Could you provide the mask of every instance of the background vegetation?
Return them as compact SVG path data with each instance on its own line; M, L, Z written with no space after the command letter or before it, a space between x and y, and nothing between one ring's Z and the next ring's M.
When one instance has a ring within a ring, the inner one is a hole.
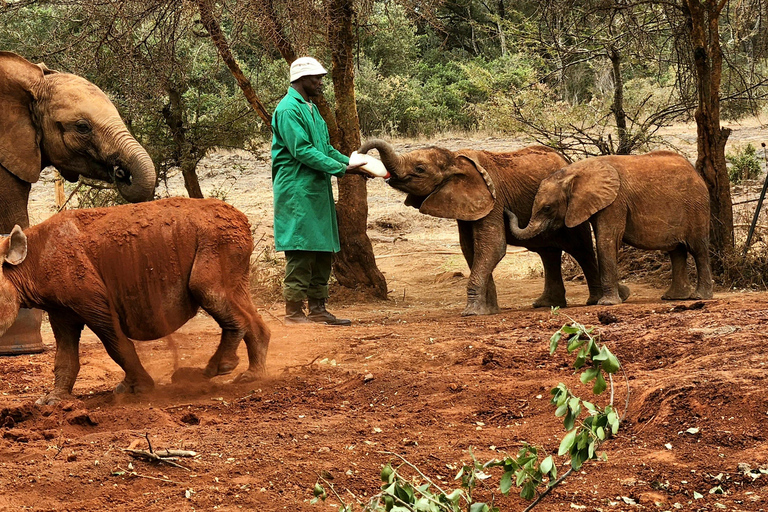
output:
M283 0L109 0L13 0L0 3L0 47L56 69L83 75L110 94L139 141L150 151L163 181L169 168L180 168L189 196L202 197L196 174L197 163L213 147L249 148L270 140L269 115L287 88L288 63L301 54L315 55L329 67L333 83L319 107L330 127L332 141L344 151L354 149L361 136L430 136L447 131L525 134L564 153L569 158L639 152L658 145L657 130L674 122L696 120L699 131L697 169L708 183L713 221L712 241L716 272L733 244L733 220L725 147L730 130L720 128L720 120L765 115L768 86L768 3L761 0L680 0L639 2L592 0L491 0L320 0L316 2L287 2ZM352 268L356 261L370 260L366 268L376 268L370 249L355 254L351 248L371 245L360 237L366 223L358 213L366 211L364 186L350 179L341 184L339 203L343 250L336 269L341 282L364 282L366 271ZM387 294L382 276L376 277L368 284ZM747 177L746 171L729 176L734 179Z

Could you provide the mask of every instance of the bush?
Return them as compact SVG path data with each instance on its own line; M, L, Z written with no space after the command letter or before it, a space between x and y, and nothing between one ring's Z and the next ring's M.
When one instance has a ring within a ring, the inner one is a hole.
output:
M729 173L729 179L731 183L736 184L740 183L746 180L751 180L755 179L760 175L762 166L760 161L757 156L756 149L750 142L745 147L737 148L734 154L730 153L726 154L726 161L730 164Z

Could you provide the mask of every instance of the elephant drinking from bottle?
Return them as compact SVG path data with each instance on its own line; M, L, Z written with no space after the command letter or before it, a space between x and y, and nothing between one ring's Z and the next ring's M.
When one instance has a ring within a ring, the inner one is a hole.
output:
M561 258L563 250L571 254L582 267L589 289L588 305L600 300L601 292L589 225L565 228L523 240L514 236L506 226L505 208L528 220L536 191L542 179L568 164L563 157L549 148L536 146L510 152L496 152L469 150L452 151L434 146L399 155L387 141L374 139L366 142L360 149L361 154L376 148L391 177L387 180L390 186L407 193L405 204L417 208L422 213L438 217L457 219L460 243L463 254L471 270L467 287L467 304L462 315L483 315L499 313L496 289L492 273L505 254L507 244L526 247L541 256L545 280L543 294L534 301L533 307L566 306L565 290L561 272ZM622 287L622 293L629 294L628 289Z
M130 133L111 101L97 86L79 76L53 71L42 65L36 65L11 52L0 51L0 234L7 233L16 225L26 228L29 224L28 201L32 183L38 181L42 168L53 165L66 180L75 181L81 176L115 184L122 197L129 202L147 201L153 198L156 179L155 167L149 155ZM0 341L0 353L4 352L2 339Z

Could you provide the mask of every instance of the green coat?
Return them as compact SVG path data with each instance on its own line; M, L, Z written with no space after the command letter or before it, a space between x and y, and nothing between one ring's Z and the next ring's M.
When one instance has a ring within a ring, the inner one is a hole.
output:
M274 208L274 228L276 251L297 250L336 252L340 251L338 228L331 182L331 176L343 177L350 159L331 146L327 126L314 104L305 101L295 89L289 88L288 93L280 102L274 112L272 121L273 137L271 154Z

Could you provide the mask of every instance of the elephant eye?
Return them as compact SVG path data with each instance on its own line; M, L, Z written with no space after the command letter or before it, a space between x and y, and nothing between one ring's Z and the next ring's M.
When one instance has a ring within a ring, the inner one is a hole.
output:
M77 132L83 134L87 134L91 132L91 125L86 121L84 120L80 120L75 123L75 128Z
M419 165L417 165L414 170L418 174L423 174L427 171L426 170L423 166Z

